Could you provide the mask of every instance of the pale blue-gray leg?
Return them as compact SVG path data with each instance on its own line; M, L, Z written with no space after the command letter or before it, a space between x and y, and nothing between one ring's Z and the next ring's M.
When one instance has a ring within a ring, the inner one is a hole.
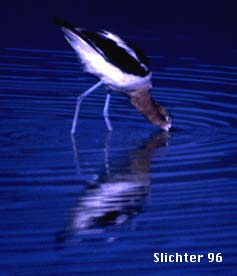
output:
M87 90L83 93L77 98L77 103L74 115L73 122L71 130L71 134L75 134L76 130L76 129L78 118L79 113L80 109L80 105L83 99L91 93L96 89L103 84L103 81L100 81L97 83L89 89Z
M76 167L76 170L78 174L81 174L81 170L79 160L79 152L78 152L76 140L74 135L71 135L72 146L74 158L74 162Z
M109 117L109 107L111 95L111 93L109 92L106 97L105 106L104 104L103 114L107 127L109 131L112 131L112 127Z

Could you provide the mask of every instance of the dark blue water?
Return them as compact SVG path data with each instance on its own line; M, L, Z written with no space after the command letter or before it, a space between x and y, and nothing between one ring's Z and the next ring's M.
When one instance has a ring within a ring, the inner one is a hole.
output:
M107 133L102 113L106 92L102 87L83 102L77 135L71 140L70 131L77 95L95 83L94 78L82 72L72 51L48 51L24 49L0 49L0 100L1 104L0 121L0 175L0 270L2 276L55 275L220 275L232 276L237 275L236 259L237 253L237 170L237 111L237 67L232 64L237 52L228 49L219 56L214 52L194 54L190 52L184 56L164 51L158 56L150 55L153 73L153 97L167 107L173 118L174 130L167 134L151 126L129 104L126 97L118 93L112 94L111 117L114 130L111 134ZM204 254L206 258L200 263L153 263L154 252ZM207 253L221 253L224 259L221 263L208 263ZM158 41L152 40L153 46Z

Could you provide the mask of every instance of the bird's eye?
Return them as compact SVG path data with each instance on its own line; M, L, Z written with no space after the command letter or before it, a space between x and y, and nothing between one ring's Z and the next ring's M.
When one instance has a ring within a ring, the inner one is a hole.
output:
M165 116L165 120L168 122L170 122L170 120L171 120L169 116Z

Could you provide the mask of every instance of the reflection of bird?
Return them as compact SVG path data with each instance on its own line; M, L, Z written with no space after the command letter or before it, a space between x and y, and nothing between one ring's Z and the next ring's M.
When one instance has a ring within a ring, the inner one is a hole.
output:
M146 198L149 193L150 181L150 170L151 156L154 150L158 148L167 146L169 135L166 131L153 136L138 149L131 151L123 162L117 164L115 168L109 168L108 156L108 152L106 154L105 159L105 167L99 175L97 179L93 184L88 186L84 192L79 198L76 206L72 211L72 221L67 231L60 232L61 235L57 236L57 241L63 241L66 237L68 233L73 232L80 235L93 233L96 231L102 231L105 226L111 225L120 224L125 222L134 215L142 211L143 205ZM105 152L108 151L108 145L106 143ZM118 167L120 172L113 172ZM73 149L76 150L75 144Z
M85 71L89 72L98 77L100 81L78 97L71 133L75 134L80 105L82 100L97 88L103 84L110 90L114 90L123 91L130 99L131 104L149 120L155 125L159 126L163 129L168 131L171 126L171 119L166 109L152 99L150 94L151 84L151 73L149 67L148 61L143 52L131 43L122 39L118 36L108 31L93 32L77 28L66 22L57 18L56 23L61 27L66 39L78 55L84 67ZM109 112L110 92L108 92L105 103L104 110L104 116L108 129L112 130L109 118Z

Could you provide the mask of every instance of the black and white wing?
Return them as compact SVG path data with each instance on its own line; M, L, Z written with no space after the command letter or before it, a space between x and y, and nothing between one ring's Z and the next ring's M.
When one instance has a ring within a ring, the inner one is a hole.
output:
M148 76L150 72L148 60L141 50L131 43L122 39L118 36L112 33L107 31L97 32L93 32L82 29L77 28L66 22L60 19L56 19L56 23L61 26L66 38L71 45L78 53L83 62L84 57L84 63L88 68L91 62L90 59L90 49L86 49L86 45L88 45L101 56L104 60L113 65L120 70L125 73L130 74L135 76L144 77ZM81 38L79 43L78 38ZM95 58L92 60L95 62Z
M149 74L150 72L149 66L149 62L147 58L141 50L131 42L130 42L126 40L122 39L118 36L117 35L107 31L104 31L100 32L100 35L104 36L105 38L114 42L115 43L115 47L118 47L120 52L122 49L122 53L124 50L126 53L125 55L121 53L121 60L125 63L120 65L124 67L126 68L128 66L126 61L128 56L137 62L139 66L140 76L145 76ZM113 62L113 58L111 55L111 59L110 59L113 64L117 64ZM133 74L137 75L139 75L134 72Z

